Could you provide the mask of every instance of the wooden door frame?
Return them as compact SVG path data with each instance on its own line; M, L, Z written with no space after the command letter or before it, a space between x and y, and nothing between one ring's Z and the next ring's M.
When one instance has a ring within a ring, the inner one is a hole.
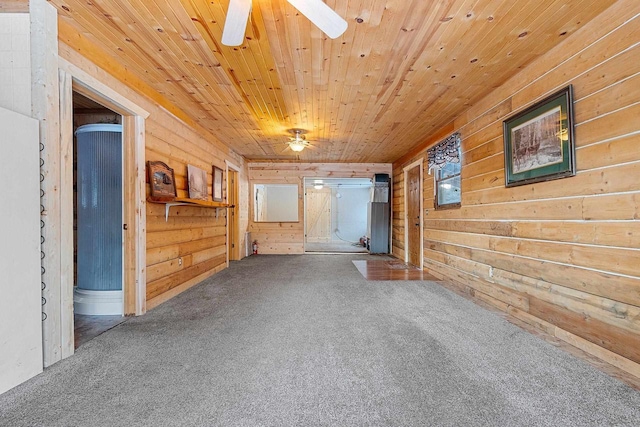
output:
M409 210L408 205L409 200L408 193L408 171L416 167L419 167L419 191L420 195L419 200L419 206L420 216L419 220L420 236L420 269L424 269L424 253L423 249L424 235L423 227L424 205L423 180L423 160L422 158L408 165L403 168L404 178L404 200L405 204L404 213L404 234L405 250L404 261L408 263L409 261L409 249L408 245L409 225L408 227L409 221L408 214Z
M122 116L123 126L123 224L127 225L123 243L124 251L123 311L125 315L140 315L146 313L146 238L145 121L149 113L70 62L59 58L60 152L60 198L61 202L60 251L62 271L68 273L61 275L61 287L63 291L62 316L64 323L62 328L63 342L73 343L73 133L73 109L72 98L75 91L101 104Z
M74 354L73 283L73 116L72 94L74 90L84 94L123 115L124 141L134 141L125 145L125 202L127 206L123 220L129 225L127 244L130 256L125 257L125 279L129 277L124 290L125 313L143 314L146 308L146 205L145 201L144 128L147 112L80 68L58 55L58 17L56 8L44 1L30 1L29 5L30 23L32 116L40 121L41 171L41 241L45 243L42 248L42 297L46 304L43 308L43 363L46 367Z
M227 190L227 203L229 197L230 191L234 191L236 195L236 203L235 212L239 213L239 208L237 205L239 202L239 183L237 179L233 186L236 188L231 188L229 181L229 170L233 170L239 176L241 169L240 167L226 160L225 159L226 168ZM238 214L236 215L235 224L236 227L235 234L238 240L237 248L234 248L234 254L233 258L238 260L242 259L242 255L240 251L241 244L239 222ZM226 243L227 247L226 256L226 264L229 268L230 255L231 251L230 232L229 234L230 221L228 220L229 210L227 211L226 232Z

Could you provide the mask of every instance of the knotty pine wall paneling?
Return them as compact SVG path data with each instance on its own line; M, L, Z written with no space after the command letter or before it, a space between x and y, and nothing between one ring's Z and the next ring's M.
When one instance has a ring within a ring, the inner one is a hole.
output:
M299 254L304 253L304 196L303 181L305 177L310 178L373 178L373 174L380 173L392 174L392 164L364 163L305 163L283 162L253 162L248 164L249 188L250 197L249 210L249 228L252 240L258 240L260 254ZM299 188L298 222L254 222L253 187L254 183L279 184L297 184Z
M165 206L161 204L147 203L147 297L151 306L206 278L226 267L226 217L227 211L195 206L179 206L170 208L169 218L165 221ZM146 156L147 160L161 160L174 169L178 197L188 197L187 165L191 164L207 171L207 186L211 200L212 174L212 165L225 169L224 159L242 166L243 160L212 148L207 137L198 133L183 125L174 127L181 122L175 119L173 123L163 120L147 120ZM223 200L226 200L226 180L223 184Z
M459 131L462 136L462 208L452 210L433 210L433 175L424 174L424 268L470 294L595 355L635 375L640 376L640 147L640 51L638 44L640 3L618 2L582 29L526 68L457 118L446 131ZM505 189L502 120L569 84L574 86L577 173L574 177ZM395 257L404 258L404 230L403 167L422 156L426 160L425 150L443 137L441 132L424 143L422 150L409 154L394 164L393 247Z
M169 218L165 222L165 206L161 204L147 203L146 244L147 308L150 309L226 267L226 210L220 210L216 218L216 209L190 206L171 207ZM85 39L78 39L76 46L72 43L78 36L67 38L62 25L60 48L60 56L84 70L150 112L145 124L145 160L161 160L175 170L178 197L188 197L187 180L187 164L192 164L207 171L209 193L211 189L213 164L226 170L225 159L243 169L239 172L241 205L247 206L248 190L242 186L248 186L244 159L217 141L211 134L191 123L187 123L159 105L155 100L158 94L147 93L149 89L136 80L132 85L129 79L121 80L103 69L113 69L114 64L107 64L93 63L81 54L90 42ZM241 234L246 228L246 221L241 221ZM93 51L90 55L94 61L100 57ZM147 184L147 197L150 192ZM226 192L226 183L222 184Z

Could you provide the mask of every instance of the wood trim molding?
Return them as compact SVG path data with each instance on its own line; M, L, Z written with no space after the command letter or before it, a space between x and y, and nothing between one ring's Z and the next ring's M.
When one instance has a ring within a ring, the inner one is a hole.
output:
M125 270L124 311L125 315L140 315L146 313L146 217L144 147L145 120L142 116L123 116L124 156L124 178L125 200L123 220L127 225L127 231L125 235Z
M117 92L77 66L62 58L58 58L59 67L73 76L73 89L77 92L87 96L112 110L124 115L140 116L146 119L150 113Z
M72 90L90 98L123 116L124 157L123 161L124 177L124 211L123 220L128 229L125 235L124 293L124 314L144 315L146 308L146 214L145 187L145 119L149 116L148 112L69 61L59 57L59 68L72 80Z
M62 297L61 312L62 358L73 355L75 347L74 331L73 291L74 283L74 261L73 257L74 249L74 218L73 206L74 202L73 179L73 131L72 76L63 70L59 70L60 110L60 208L61 212L60 221L60 237L61 293Z
M236 171L237 172L241 172L242 170L240 167L231 162L227 160L225 160L226 168L227 170L231 169Z
M61 260L61 244L60 225L61 217L60 194L60 168L61 154L59 121L60 117L59 104L58 45L57 12L55 8L44 0L34 0L29 3L31 64L31 91L32 117L40 121L41 158L43 162L41 168L42 181L41 216L44 225L41 229L43 258L42 263L43 299L46 303L43 307L43 361L45 368L62 359L63 355L62 344L65 331L61 330L63 322L62 315L63 308Z
M145 175L146 171L145 162L145 143L146 126L145 117L139 115L135 117L135 161L137 174L135 178L136 184L135 192L136 208L134 212L136 216L135 226L137 239L136 264L136 283L135 314L140 315L146 313L146 286L147 282L146 275L146 225L147 221L146 217L147 213L146 200L146 182Z
M235 188L231 187L229 179L229 170L232 170L236 172L238 177L241 171L240 167L225 159L226 171L225 169L227 185L227 201L228 203L228 198L231 191L236 191L236 203L239 203L239 182L234 183ZM234 259L240 259L241 257L239 253L240 245L236 248L231 249L230 234L229 229L230 225L229 216L231 211L227 211L226 232L226 245L227 249L226 254L226 265L229 266L230 258L230 254L233 249L234 253ZM239 244L241 241L241 237L238 229L235 234ZM238 208L237 205L234 209L238 212Z

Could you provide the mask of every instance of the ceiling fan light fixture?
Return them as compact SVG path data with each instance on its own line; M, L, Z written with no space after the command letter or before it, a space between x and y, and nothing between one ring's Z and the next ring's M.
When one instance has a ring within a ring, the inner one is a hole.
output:
M288 143L291 150L295 152L299 152L303 151L306 146L306 145L305 141L301 140L295 140Z
M289 129L289 132L294 135L290 140L288 144L290 149L295 152L300 152L304 150L308 146L308 142L305 139L304 135L306 132L305 130L296 128L292 128L294 129Z

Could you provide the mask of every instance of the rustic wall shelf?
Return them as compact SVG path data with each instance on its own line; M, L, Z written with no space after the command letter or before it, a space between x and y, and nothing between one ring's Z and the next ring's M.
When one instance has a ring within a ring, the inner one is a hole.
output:
M167 223L169 214L170 207L175 206L191 206L211 208L216 208L216 220L218 216L219 209L225 209L231 206L226 203L187 198L182 198L178 197L171 201L159 201L148 199L148 202L152 203L165 204L165 220Z

